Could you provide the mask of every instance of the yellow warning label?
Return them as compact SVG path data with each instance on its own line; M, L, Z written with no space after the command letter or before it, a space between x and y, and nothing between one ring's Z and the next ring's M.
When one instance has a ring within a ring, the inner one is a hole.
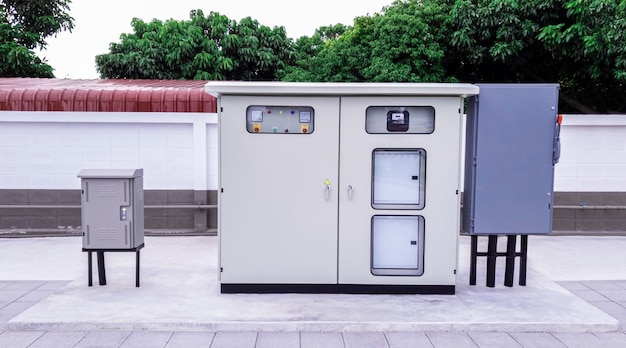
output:
M330 185L331 184L329 180L327 178L324 183L324 185Z
M253 132L257 133L261 132L261 124L259 123L254 123L252 126Z
M309 125L307 124L301 124L301 132L304 133L308 133L309 131Z

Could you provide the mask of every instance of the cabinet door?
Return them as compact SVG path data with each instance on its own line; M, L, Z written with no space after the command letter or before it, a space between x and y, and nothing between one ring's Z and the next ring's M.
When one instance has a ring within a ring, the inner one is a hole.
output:
M459 164L461 118L459 113L460 97L383 97L379 98L343 97L341 103L340 166L338 271L339 284L419 285L423 284L454 285L457 254L457 239L459 228Z
M481 85L480 98L474 97L468 100L468 135L464 214L465 231L474 234L550 234L552 230L555 135L557 123L558 85L508 84Z
M281 283L285 284L314 283L336 284L337 280L338 155L339 139L339 97L275 97L271 98L224 96L221 100L222 111L220 115L220 187L224 190L220 195L220 207L221 279L223 283Z
M132 195L130 180L110 179L87 179L82 181L82 212L85 234L83 238L83 247L91 249L122 249L131 247L132 220L134 215L133 207L130 203L130 195Z
M376 215L372 217L372 241L371 271L373 275L419 275L423 274L424 221L423 216L390 216Z

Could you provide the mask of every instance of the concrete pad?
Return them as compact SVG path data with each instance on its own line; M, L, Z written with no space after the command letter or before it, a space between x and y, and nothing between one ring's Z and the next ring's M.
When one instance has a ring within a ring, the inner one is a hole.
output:
M529 268L528 286L507 288L502 285L504 259L500 260L495 289L484 287L484 266L479 261L478 286L468 286L469 238L461 237L460 258L456 295L236 294L220 294L217 278L217 237L146 237L146 246L141 253L141 288L134 287L134 253L106 253L108 286L98 286L96 274L93 287L87 287L86 253L79 258L81 245L80 238L53 239L51 245L56 248L49 260L39 241L10 239L12 248L5 248L7 241L0 240L0 249L36 250L42 254L26 256L16 255L16 259L40 259L34 271L37 275L46 274L41 268L48 264L63 264L67 269L56 274L75 281L6 323L7 330L77 330L86 331L100 329L118 330L193 331L445 331L601 332L618 330L619 321L575 296L539 272ZM22 279L38 279L26 276L28 264L16 265L12 259L3 258L17 269L21 268ZM584 245L586 240L571 240L558 237L545 237L559 239L561 244ZM13 279L4 266L0 279ZM552 254L550 258L565 258L569 256ZM529 245L531 251L541 241Z
M619 267L626 264L626 237L554 236L529 236L529 267L545 275L551 280L557 281L602 280L626 280L626 267Z

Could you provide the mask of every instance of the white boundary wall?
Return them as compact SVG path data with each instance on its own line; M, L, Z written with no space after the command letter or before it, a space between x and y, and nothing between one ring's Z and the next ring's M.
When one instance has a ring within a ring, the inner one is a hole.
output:
M626 192L626 115L564 115L561 130L561 137L562 149L560 163L555 166L555 184L554 191L559 192Z
M82 112L18 112L0 111L0 189L80 189L80 180L75 176L83 168L144 168L145 189L158 190L217 190L217 115L212 113L128 113ZM626 115L565 115L561 131L562 153L555 174L555 192L626 192Z
M152 113L60 112L17 112L1 111L0 116L0 189L80 189L80 181L76 176L81 169L144 168L144 188L154 190L217 190L217 113Z

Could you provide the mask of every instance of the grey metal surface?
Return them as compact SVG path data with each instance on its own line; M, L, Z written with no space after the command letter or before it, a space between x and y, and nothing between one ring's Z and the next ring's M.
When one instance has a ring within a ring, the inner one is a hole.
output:
M557 119L558 84L480 84L480 96L468 98L464 211L464 230L473 234L550 234L552 227L555 131Z
M276 81L209 81L205 86L205 91L212 96L237 95L267 95L298 96L302 95L331 96L417 96L467 96L479 94L479 88L475 85L463 83L369 83L360 82L356 83L347 83L341 82L335 83L329 82L319 83L315 82L307 83L280 82Z
M84 169L79 172L77 176L81 178L134 178L143 176L143 169Z
M102 170L102 177L98 177L97 171L92 170L86 174L81 171L84 175L81 180L82 193L81 204L82 208L81 212L83 231L83 249L132 249L144 243L144 207L143 176L122 177L124 176L114 177L111 170ZM143 173L141 169L129 170L127 174Z

